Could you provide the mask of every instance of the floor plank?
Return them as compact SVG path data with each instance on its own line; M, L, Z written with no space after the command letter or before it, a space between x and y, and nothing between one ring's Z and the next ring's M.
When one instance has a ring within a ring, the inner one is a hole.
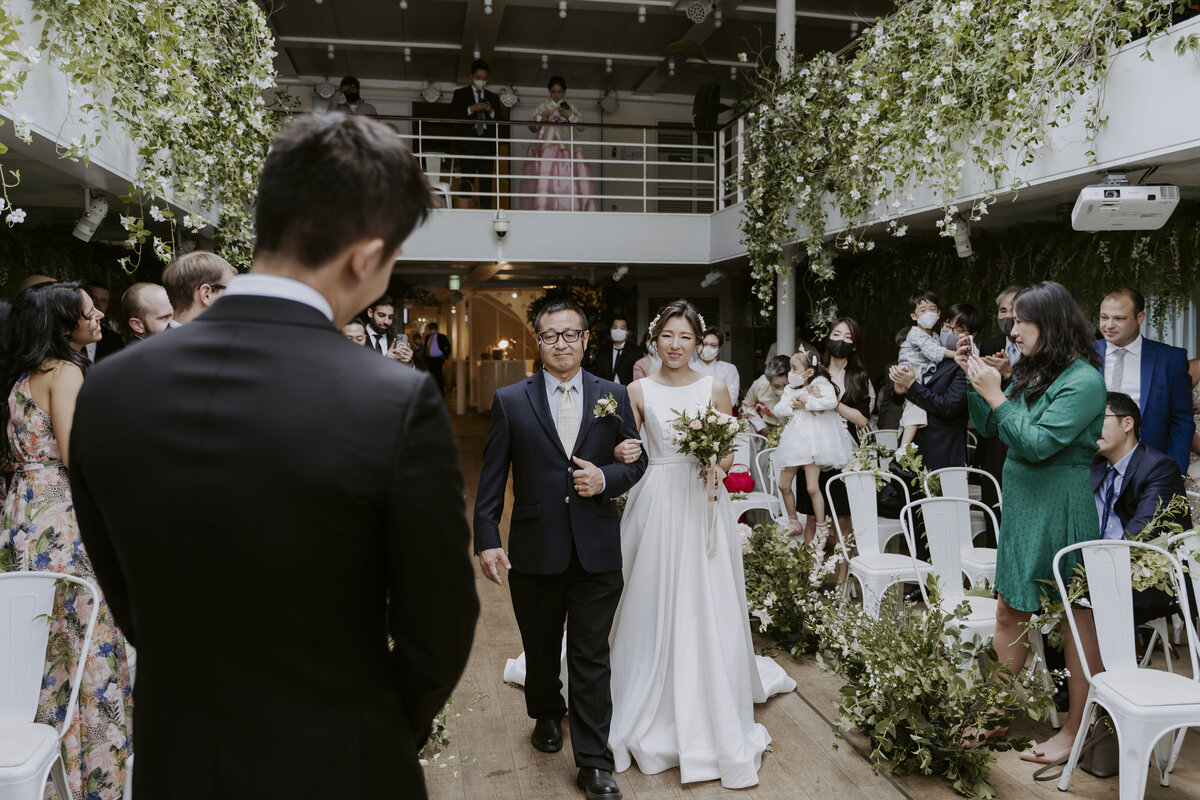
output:
M763 759L757 788L728 791L715 782L681 785L677 768L657 775L644 775L635 767L615 777L627 800L705 800L736 797L740 800L950 800L959 796L939 777L900 776L872 771L864 736L853 735L839 741L832 730L839 678L821 672L811 657L796 658L776 652L772 655L798 683L798 690L755 707L755 715L774 739ZM554 755L537 752L528 741L533 724L526 714L522 689L503 683L504 662L522 650L506 584L503 588L478 577L476 583L482 609L470 663L455 692L455 706L462 709L480 694L486 695L473 710L450 720L451 744L447 754L456 757L451 768L425 770L431 800L557 800L583 796L574 783L576 773L566 724L563 751ZM1001 798L1061 798L1055 783L1037 784L1030 777L1037 766L1020 761L1016 753L1004 753L992 768L991 781ZM1147 800L1200 800L1200 730L1190 732L1169 788L1159 786L1156 774L1147 782ZM473 412L464 417L453 416L465 481L469 516L473 504L488 418ZM1069 795L1087 800L1118 797L1117 778L1101 780L1080 770L1074 776ZM1015 730L1039 740L1051 735L1049 725L1020 721ZM1182 652L1183 672L1188 668L1186 648ZM507 530L507 511L500 529ZM511 492L505 507L511 508Z

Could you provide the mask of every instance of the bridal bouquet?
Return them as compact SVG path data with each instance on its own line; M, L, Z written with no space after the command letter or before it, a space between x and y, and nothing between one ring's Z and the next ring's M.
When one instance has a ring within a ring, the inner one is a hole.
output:
M705 408L692 412L674 412L678 415L670 422L673 433L672 440L681 454L694 456L703 465L714 464L733 452L735 436L743 429L743 423L736 418L715 409L710 403Z

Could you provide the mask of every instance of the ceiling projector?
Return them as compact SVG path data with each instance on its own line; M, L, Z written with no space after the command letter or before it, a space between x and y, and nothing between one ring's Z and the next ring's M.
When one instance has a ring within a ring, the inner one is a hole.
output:
M1179 202L1179 187L1170 185L1134 185L1113 176L1104 184L1088 186L1082 189L1072 210L1071 219L1072 228L1077 231L1156 230L1163 226Z

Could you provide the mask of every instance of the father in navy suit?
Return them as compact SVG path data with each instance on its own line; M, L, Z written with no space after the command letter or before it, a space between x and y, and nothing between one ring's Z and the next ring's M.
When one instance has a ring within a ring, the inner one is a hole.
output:
M632 464L614 463L614 447L638 436L625 388L580 369L589 338L586 316L576 304L559 300L544 307L534 322L543 369L527 380L496 390L475 507L475 546L484 576L502 586L501 565L510 571L512 601L528 665L525 692L528 715L536 721L530 742L542 752L556 752L562 748L561 718L566 714L559 675L562 633L567 630L567 666L571 735L580 786L589 800L621 798L621 793L611 775L615 763L607 747L611 715L609 634L623 586L619 516L616 500L639 480L647 466L644 452ZM506 554L501 545L499 529L510 465L512 469L514 502ZM597 402L612 395L616 402L615 414L596 413Z
M1141 441L1154 449L1165 453L1176 462L1180 474L1187 473L1191 443L1195 432L1187 354L1184 349L1143 338L1139 329L1145 318L1145 300L1136 289L1120 288L1109 293L1103 300L1100 310L1100 329L1103 339L1097 345L1108 390L1129 395L1137 405L1141 414Z
M1094 494L1101 525L1101 537L1107 539L1130 539L1140 533L1153 518L1160 506L1165 507L1176 496L1184 496L1185 489L1182 477L1174 460L1140 441L1141 419L1136 403L1126 394L1109 391L1102 433L1091 469ZM1161 590L1134 591L1134 622L1140 625L1178 610L1174 599ZM1170 521L1191 528L1189 514L1185 511Z

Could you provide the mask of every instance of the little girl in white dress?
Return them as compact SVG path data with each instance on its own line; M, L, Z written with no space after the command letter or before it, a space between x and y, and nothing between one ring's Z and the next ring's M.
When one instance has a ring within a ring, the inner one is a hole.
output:
M842 418L836 411L839 392L830 379L828 371L817 359L816 353L802 350L791 356L788 383L772 413L780 419L789 418L774 455L775 463L782 465L779 484L790 524L789 536L799 535L803 527L799 522L792 487L798 471L802 466L818 529L827 526L824 498L819 481L822 468L844 466L849 460L853 443Z

